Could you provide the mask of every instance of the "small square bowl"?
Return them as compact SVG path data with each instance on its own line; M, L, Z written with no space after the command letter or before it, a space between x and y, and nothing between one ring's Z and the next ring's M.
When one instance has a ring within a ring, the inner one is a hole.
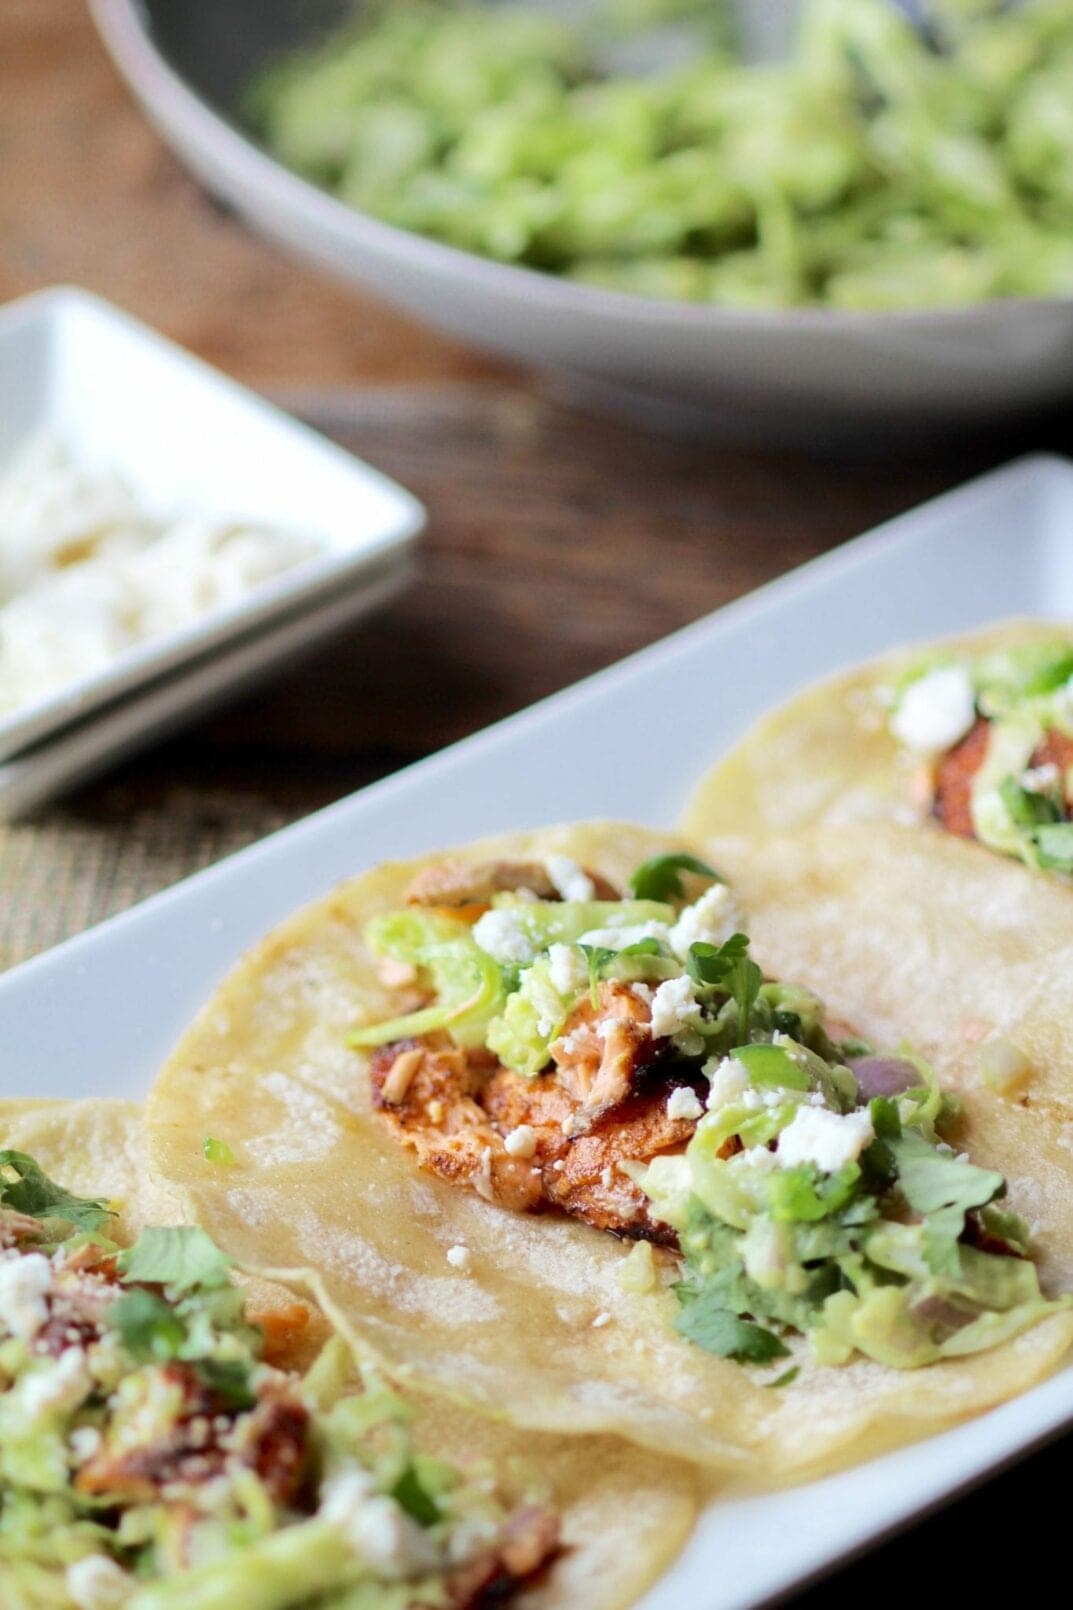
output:
M81 290L59 286L0 308L0 472L25 442L42 431L59 437L81 466L117 472L151 513L200 513L308 533L323 545L315 556L253 589L241 602L207 612L191 625L127 649L98 672L0 718L0 761L158 679L306 610L313 638L321 612L314 608L404 567L425 520L423 505L397 484L107 303Z

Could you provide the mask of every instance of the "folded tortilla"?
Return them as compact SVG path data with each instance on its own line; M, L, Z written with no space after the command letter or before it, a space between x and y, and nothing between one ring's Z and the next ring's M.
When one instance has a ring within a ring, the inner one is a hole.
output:
M183 1040L153 1089L147 1115L154 1167L188 1194L189 1209L221 1244L244 1261L314 1265L336 1303L389 1366L430 1390L525 1427L556 1433L613 1433L653 1450L673 1453L716 1471L725 1484L767 1485L829 1470L963 1420L1019 1392L1054 1368L1073 1339L1073 1315L1062 1313L989 1352L902 1372L860 1359L839 1368L818 1366L800 1338L779 1365L757 1370L707 1353L670 1329L677 1304L670 1290L629 1294L618 1283L627 1249L611 1236L557 1215L521 1216L422 1172L371 1111L368 1055L347 1047L347 1035L358 1023L390 1017L394 1007L361 936L370 917L397 907L421 862L385 865L294 916L238 964ZM605 823L519 834L450 852L474 862L561 853L618 883L648 856L690 846L643 830ZM891 1039L916 1038L922 1026L910 991L890 997ZM748 900L758 885L747 857L737 845L730 863ZM869 1002L842 988L837 1003L850 1023L869 1016ZM205 1161L204 1136L226 1140L235 1162L226 1168ZM468 1250L468 1268L460 1272L446 1257L455 1246ZM799 1365L798 1377L773 1389L789 1365ZM788 890L787 903L797 922L802 916Z
M888 727L889 705L883 695L911 670L940 654L955 657L1066 639L1073 645L1073 629L1068 622L1014 620L932 644L912 645L810 687L755 723L743 739L705 775L690 800L683 819L684 830L699 840L722 834L787 834L821 823L837 828L856 821L890 820L924 828L930 835L944 836L919 799L920 756L900 746ZM964 841L970 859L995 853L970 840Z
M512 1487L545 1495L562 1516L564 1553L538 1581L510 1600L517 1610L547 1610L583 1604L595 1610L624 1610L645 1592L681 1550L694 1524L699 1497L695 1471L669 1458L655 1458L614 1437L586 1439L531 1435L437 1398L410 1394L417 1412L413 1436L422 1450L460 1465L489 1464L508 1492ZM175 1222L174 1215L160 1216L176 1199L149 1168L141 1111L135 1103L95 1099L82 1101L0 1101L0 1148L27 1152L53 1178L77 1194L106 1199L118 1214L112 1234L125 1243L148 1223ZM295 1294L266 1279L248 1282L247 1311L251 1318L295 1302ZM259 1239L261 1262L277 1260L280 1245L271 1232ZM297 1355L291 1365L300 1368L307 1360ZM328 1327L312 1325L322 1339Z

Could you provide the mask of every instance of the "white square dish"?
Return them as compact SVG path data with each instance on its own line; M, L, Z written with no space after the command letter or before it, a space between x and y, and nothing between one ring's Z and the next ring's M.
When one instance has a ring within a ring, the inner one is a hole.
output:
M413 570L404 560L362 576L362 583L239 639L132 694L0 764L0 820L15 820L52 798L80 784L147 740L157 741L207 710L218 708L222 699L240 696L272 672L388 602L409 583Z
M0 979L1 1093L142 1095L173 1040L239 951L297 905L374 862L512 826L613 814L665 826L673 823L698 775L757 714L807 680L900 641L962 629L1016 612L1073 615L1073 464L1036 457L1022 461L910 513L541 705L312 817ZM1022 1453L1073 1420L1073 1369L1067 1369L1030 1392L960 1428L831 1478L795 1489L711 1503L683 1555L643 1601L645 1610L743 1610L803 1582Z
M43 432L60 440L82 467L119 474L150 513L201 513L311 534L322 546L314 557L257 586L240 603L208 612L189 626L127 649L100 671L0 718L0 761L41 740L103 705L226 644L353 587L391 562L402 562L424 523L424 509L408 492L340 448L101 300L79 290L58 287L0 309L0 471L24 442Z

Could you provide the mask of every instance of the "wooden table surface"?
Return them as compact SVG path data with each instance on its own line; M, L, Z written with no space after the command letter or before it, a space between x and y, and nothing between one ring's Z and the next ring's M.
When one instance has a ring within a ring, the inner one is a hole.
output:
M1024 446L1063 444L1068 420L1051 419L1011 441L969 440L927 456L918 448L865 462L738 450L646 432L571 409L546 382L477 357L259 242L202 194L143 121L99 46L80 0L4 0L0 7L0 301L57 282L77 282L103 294L244 381L264 390L412 488L429 505L430 525L417 585L388 611L268 690L131 762L73 798L0 835L0 966L12 963L280 825L592 671ZM1025 1514L1020 1477L1008 1478L806 1599L855 1603L888 1566L905 1573L905 1559L957 1561L959 1594L973 1585L973 1542L982 1528L1007 1539L1010 1515ZM1062 1449L1028 1467L1034 1483L1053 1491Z

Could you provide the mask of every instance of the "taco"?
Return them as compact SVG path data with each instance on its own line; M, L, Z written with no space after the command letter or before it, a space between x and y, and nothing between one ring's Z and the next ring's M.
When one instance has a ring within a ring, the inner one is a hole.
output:
M791 833L814 824L882 819L927 827L1059 876L1073 873L1073 626L1020 620L928 646L910 647L809 689L760 721L700 785L686 812L686 829L695 835Z
M232 1610L328 1610L468 1610L508 1604L530 1610L584 1602L609 1610L632 1603L681 1545L695 1513L692 1479L679 1466L644 1459L624 1444L531 1437L398 1390L364 1361L362 1343L330 1305L310 1302L315 1276L300 1297L260 1275L243 1279L200 1227L141 1222L151 1203L139 1117L129 1103L0 1103L0 1601L7 1610Z
M856 1030L853 1000L833 1019L813 991L762 972L750 954L736 895L689 843L618 824L594 824L512 836L361 876L283 925L238 966L189 1032L154 1087L147 1114L155 1168L188 1193L190 1210L233 1255L256 1263L269 1242L288 1263L315 1264L329 1294L383 1359L425 1385L533 1429L613 1433L716 1469L725 1482L772 1483L831 1468L950 1424L1013 1395L1056 1367L1073 1338L1073 1317L1064 1298L1041 1292L1025 1225L1004 1207L1002 1173L960 1161L947 1138L956 1115L927 1064L912 1051L883 1055ZM917 1034L914 1000L907 995L880 1046ZM204 1157L204 1136L224 1138L233 1160L223 1169Z

